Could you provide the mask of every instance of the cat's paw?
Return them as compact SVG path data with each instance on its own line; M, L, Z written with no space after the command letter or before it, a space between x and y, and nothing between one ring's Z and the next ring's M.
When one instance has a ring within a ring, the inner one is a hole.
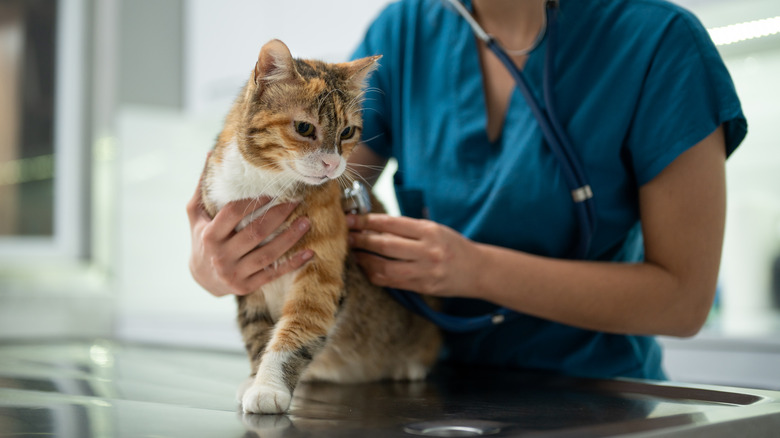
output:
M244 393L241 402L244 413L271 414L278 414L286 412L289 408L292 398L290 393L285 389L281 390L268 385L256 384L248 388Z
M427 376L429 369L423 364L415 362L408 362L402 364L395 369L393 373L393 380L400 381L414 381L423 380Z

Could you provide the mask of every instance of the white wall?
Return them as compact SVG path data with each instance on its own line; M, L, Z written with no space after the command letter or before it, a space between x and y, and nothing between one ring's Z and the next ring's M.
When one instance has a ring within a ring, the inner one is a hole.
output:
M727 229L722 267L723 291L723 327L727 332L739 335L765 334L780 327L778 309L774 308L771 295L772 265L780 253L780 140L778 122L780 118L780 83L776 78L780 76L780 44L776 49L742 56L727 57L727 62L737 87L749 125L747 138L728 162L728 202Z
M780 118L780 82L775 78L780 77L780 35L773 35L719 47L733 78L748 121L748 135L744 142L727 163L728 209L721 275L722 295L715 328L720 334L731 337L771 337L780 330L780 311L772 297L772 265L780 255L780 139L780 128L777 123ZM725 0L677 0L697 14L706 27L710 28L780 16L780 3L775 0L751 0L747 2L736 2Z
M341 1L291 0L284 1L230 0L216 2L212 0L191 0L185 4L186 20L186 96L188 108L197 112L212 110L231 101L237 90L248 78L263 44L274 38L284 41L296 57L322 59L328 61L342 61L347 59L359 42L368 24L389 0L355 0Z

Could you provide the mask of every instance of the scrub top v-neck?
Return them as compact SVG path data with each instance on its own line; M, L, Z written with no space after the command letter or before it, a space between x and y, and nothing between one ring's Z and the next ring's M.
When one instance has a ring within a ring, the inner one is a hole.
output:
M548 257L565 257L572 250L578 231L573 203L556 159L546 146L530 109L517 89L512 94L500 137L492 143L488 138L484 87L476 41L467 24L438 0L404 0L388 5L371 26L353 57L382 54L381 66L370 79L365 105L363 139L377 154L398 159L396 190L403 215L425 217L453 228L472 240ZM658 0L560 0L559 40L554 60L554 97L557 111L586 170L596 197L597 227L587 259L620 262L640 262L643 258L643 243L639 221L638 188L653 178L678 156L723 124L729 155L746 134L746 124L733 84L713 44L697 19L680 7ZM542 369L580 376L663 378L660 349L652 337L608 334L581 329L525 315L519 320L475 333L447 336L447 358L460 362ZM527 59L523 69L532 91L540 98L546 40ZM496 306L481 301L453 299L444 304L447 312L463 315L480 315Z

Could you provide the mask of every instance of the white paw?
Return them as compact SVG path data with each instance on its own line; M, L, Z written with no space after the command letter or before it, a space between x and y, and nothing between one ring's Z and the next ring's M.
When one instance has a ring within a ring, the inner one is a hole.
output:
M429 369L420 363L410 362L400 366L393 371L393 379L397 381L414 381L423 380L427 375Z
M287 411L291 402L291 394L286 390L280 390L270 386L261 384L254 384L244 392L241 402L244 413L271 414L279 414Z

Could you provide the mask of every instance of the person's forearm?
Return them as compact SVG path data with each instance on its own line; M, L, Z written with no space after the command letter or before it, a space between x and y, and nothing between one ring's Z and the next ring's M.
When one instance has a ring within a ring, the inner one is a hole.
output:
M660 266L649 263L616 263L562 260L540 257L492 246L476 244L480 256L474 294L482 298L524 313L578 327L606 332L640 334L658 334L678 336L690 336L696 333L706 318L713 294L701 288L714 289L714 285L691 285Z
M522 312L575 326L602 331L621 333L690 336L698 331L706 319L714 296L722 247L725 216L725 143L722 128L718 128L695 146L680 155L651 181L640 187L639 194L640 215L644 240L645 262L633 264L623 263L555 260L475 243L475 248L481 268L477 270L478 289L482 297Z

